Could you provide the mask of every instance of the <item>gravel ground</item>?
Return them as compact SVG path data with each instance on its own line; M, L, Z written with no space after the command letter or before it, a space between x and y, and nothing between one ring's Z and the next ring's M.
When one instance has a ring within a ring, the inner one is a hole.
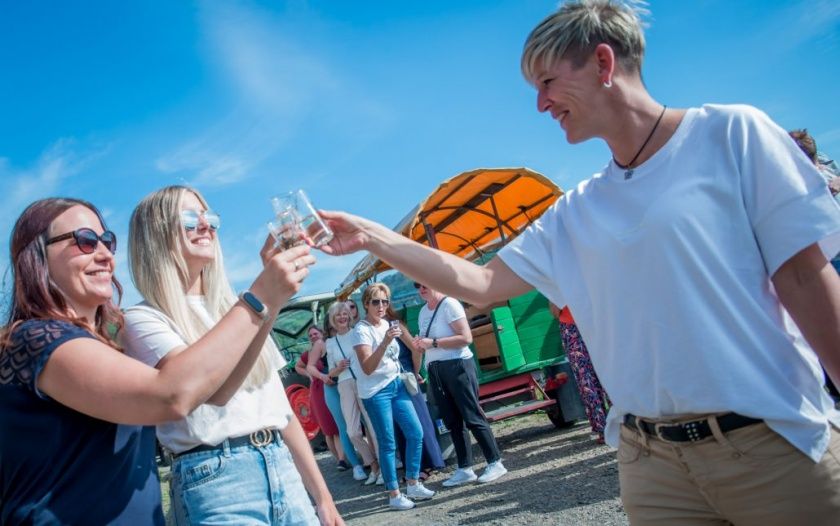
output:
M426 485L439 493L430 501L418 503L415 509L404 512L388 511L386 495L380 486L366 487L353 480L351 471L337 472L333 458L326 453L318 453L317 459L340 511L348 525L466 525L471 524L515 526L520 525L627 525L628 521L619 500L618 475L615 452L606 446L596 444L590 437L588 425L581 424L566 430L556 430L544 414L538 413L505 420L492 425L509 474L491 484L443 488L441 484L453 467L433 477ZM474 446L476 460L483 459L479 449ZM480 474L484 463L476 465L476 472Z

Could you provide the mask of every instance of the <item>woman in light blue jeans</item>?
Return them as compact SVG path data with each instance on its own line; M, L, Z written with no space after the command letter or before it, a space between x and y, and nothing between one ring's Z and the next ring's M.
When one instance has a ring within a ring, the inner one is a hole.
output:
M389 506L396 510L406 510L414 507L414 500L428 500L435 494L418 481L422 449L422 428L412 402L399 376L399 348L395 340L401 333L398 323L392 327L384 317L390 302L390 290L383 283L376 283L369 286L362 295L367 316L354 327L354 348L359 360L351 365L356 373L359 395L372 422L379 446L379 460L386 487L389 493ZM405 464L407 488L406 495L400 493L395 464L396 442L394 432L395 420L406 438Z
M172 468L171 492L178 498L172 499L175 522L177 526L187 526L191 524L219 524L220 512L226 509L234 511L230 524L240 524L245 517L261 518L260 523L290 526L319 524L290 452L276 430L272 442L262 447L247 445L230 447L228 439L222 444L221 449L192 453L174 461ZM253 476L256 473L266 473L266 477Z
M306 490L316 503L322 524L343 525L299 421L293 414L277 371L286 364L268 333L282 304L262 305L267 296L253 287L236 298L225 275L218 235L221 220L196 190L175 185L150 194L135 208L128 231L132 279L145 301L125 310L125 324L119 336L128 355L160 370L192 349L200 349L212 342L223 347L235 345L243 336L241 331L231 330L226 313L248 317L257 329L251 337L243 358L214 393L195 409L156 427L159 442L174 455L171 484L172 505L178 526L190 524L227 524L316 525L320 524ZM264 266L271 268L270 256L279 250L268 237L261 253ZM303 271L314 259L297 258L284 264ZM289 278L298 282L307 272Z

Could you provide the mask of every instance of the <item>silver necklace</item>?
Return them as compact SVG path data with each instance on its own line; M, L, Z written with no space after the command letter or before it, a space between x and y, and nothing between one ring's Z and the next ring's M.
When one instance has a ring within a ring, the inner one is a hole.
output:
M624 165L618 162L614 155L613 158L613 162L621 169L625 170L624 177L625 181L631 179L634 173L634 169L631 167L635 162L652 138L662 119L667 108L667 105L663 105L663 108L652 129L648 136L633 158L628 164Z

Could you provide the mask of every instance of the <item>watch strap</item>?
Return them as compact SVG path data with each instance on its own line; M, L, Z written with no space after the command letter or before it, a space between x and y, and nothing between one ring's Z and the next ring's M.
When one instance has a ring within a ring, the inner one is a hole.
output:
M248 290L239 293L239 299L249 308L262 319L266 320L268 316L268 310L263 302L255 295Z

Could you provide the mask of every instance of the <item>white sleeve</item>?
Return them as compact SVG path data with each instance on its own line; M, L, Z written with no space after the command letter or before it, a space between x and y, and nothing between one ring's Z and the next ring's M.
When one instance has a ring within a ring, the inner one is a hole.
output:
M513 272L540 292L556 305L565 305L567 302L561 289L559 281L553 274L553 265L560 264L568 255L573 253L570 240L565 230L561 209L566 196L559 199L536 221L529 226L525 231L502 248L497 255Z
M731 130L733 154L741 161L741 184L745 207L751 223L769 275L773 275L783 263L807 246L818 242L828 260L840 252L840 207L830 194L823 178L786 132L761 111L750 107L743 107L744 111L738 114Z
M161 313L149 307L141 306L127 308L124 314L125 324L121 332L120 340L128 355L154 368L160 360L164 356L174 348L186 345L182 337L177 333L169 320Z
M361 345L367 345L373 347L375 346L375 339L370 328L365 324L360 322L356 324L353 330L353 345L354 349Z
M441 307L441 313L438 313L446 323L448 325L467 316L461 302L454 298L450 297L446 299Z
M328 370L333 369L336 365L336 353L337 349L335 341L333 338L329 338L325 344L325 352Z

